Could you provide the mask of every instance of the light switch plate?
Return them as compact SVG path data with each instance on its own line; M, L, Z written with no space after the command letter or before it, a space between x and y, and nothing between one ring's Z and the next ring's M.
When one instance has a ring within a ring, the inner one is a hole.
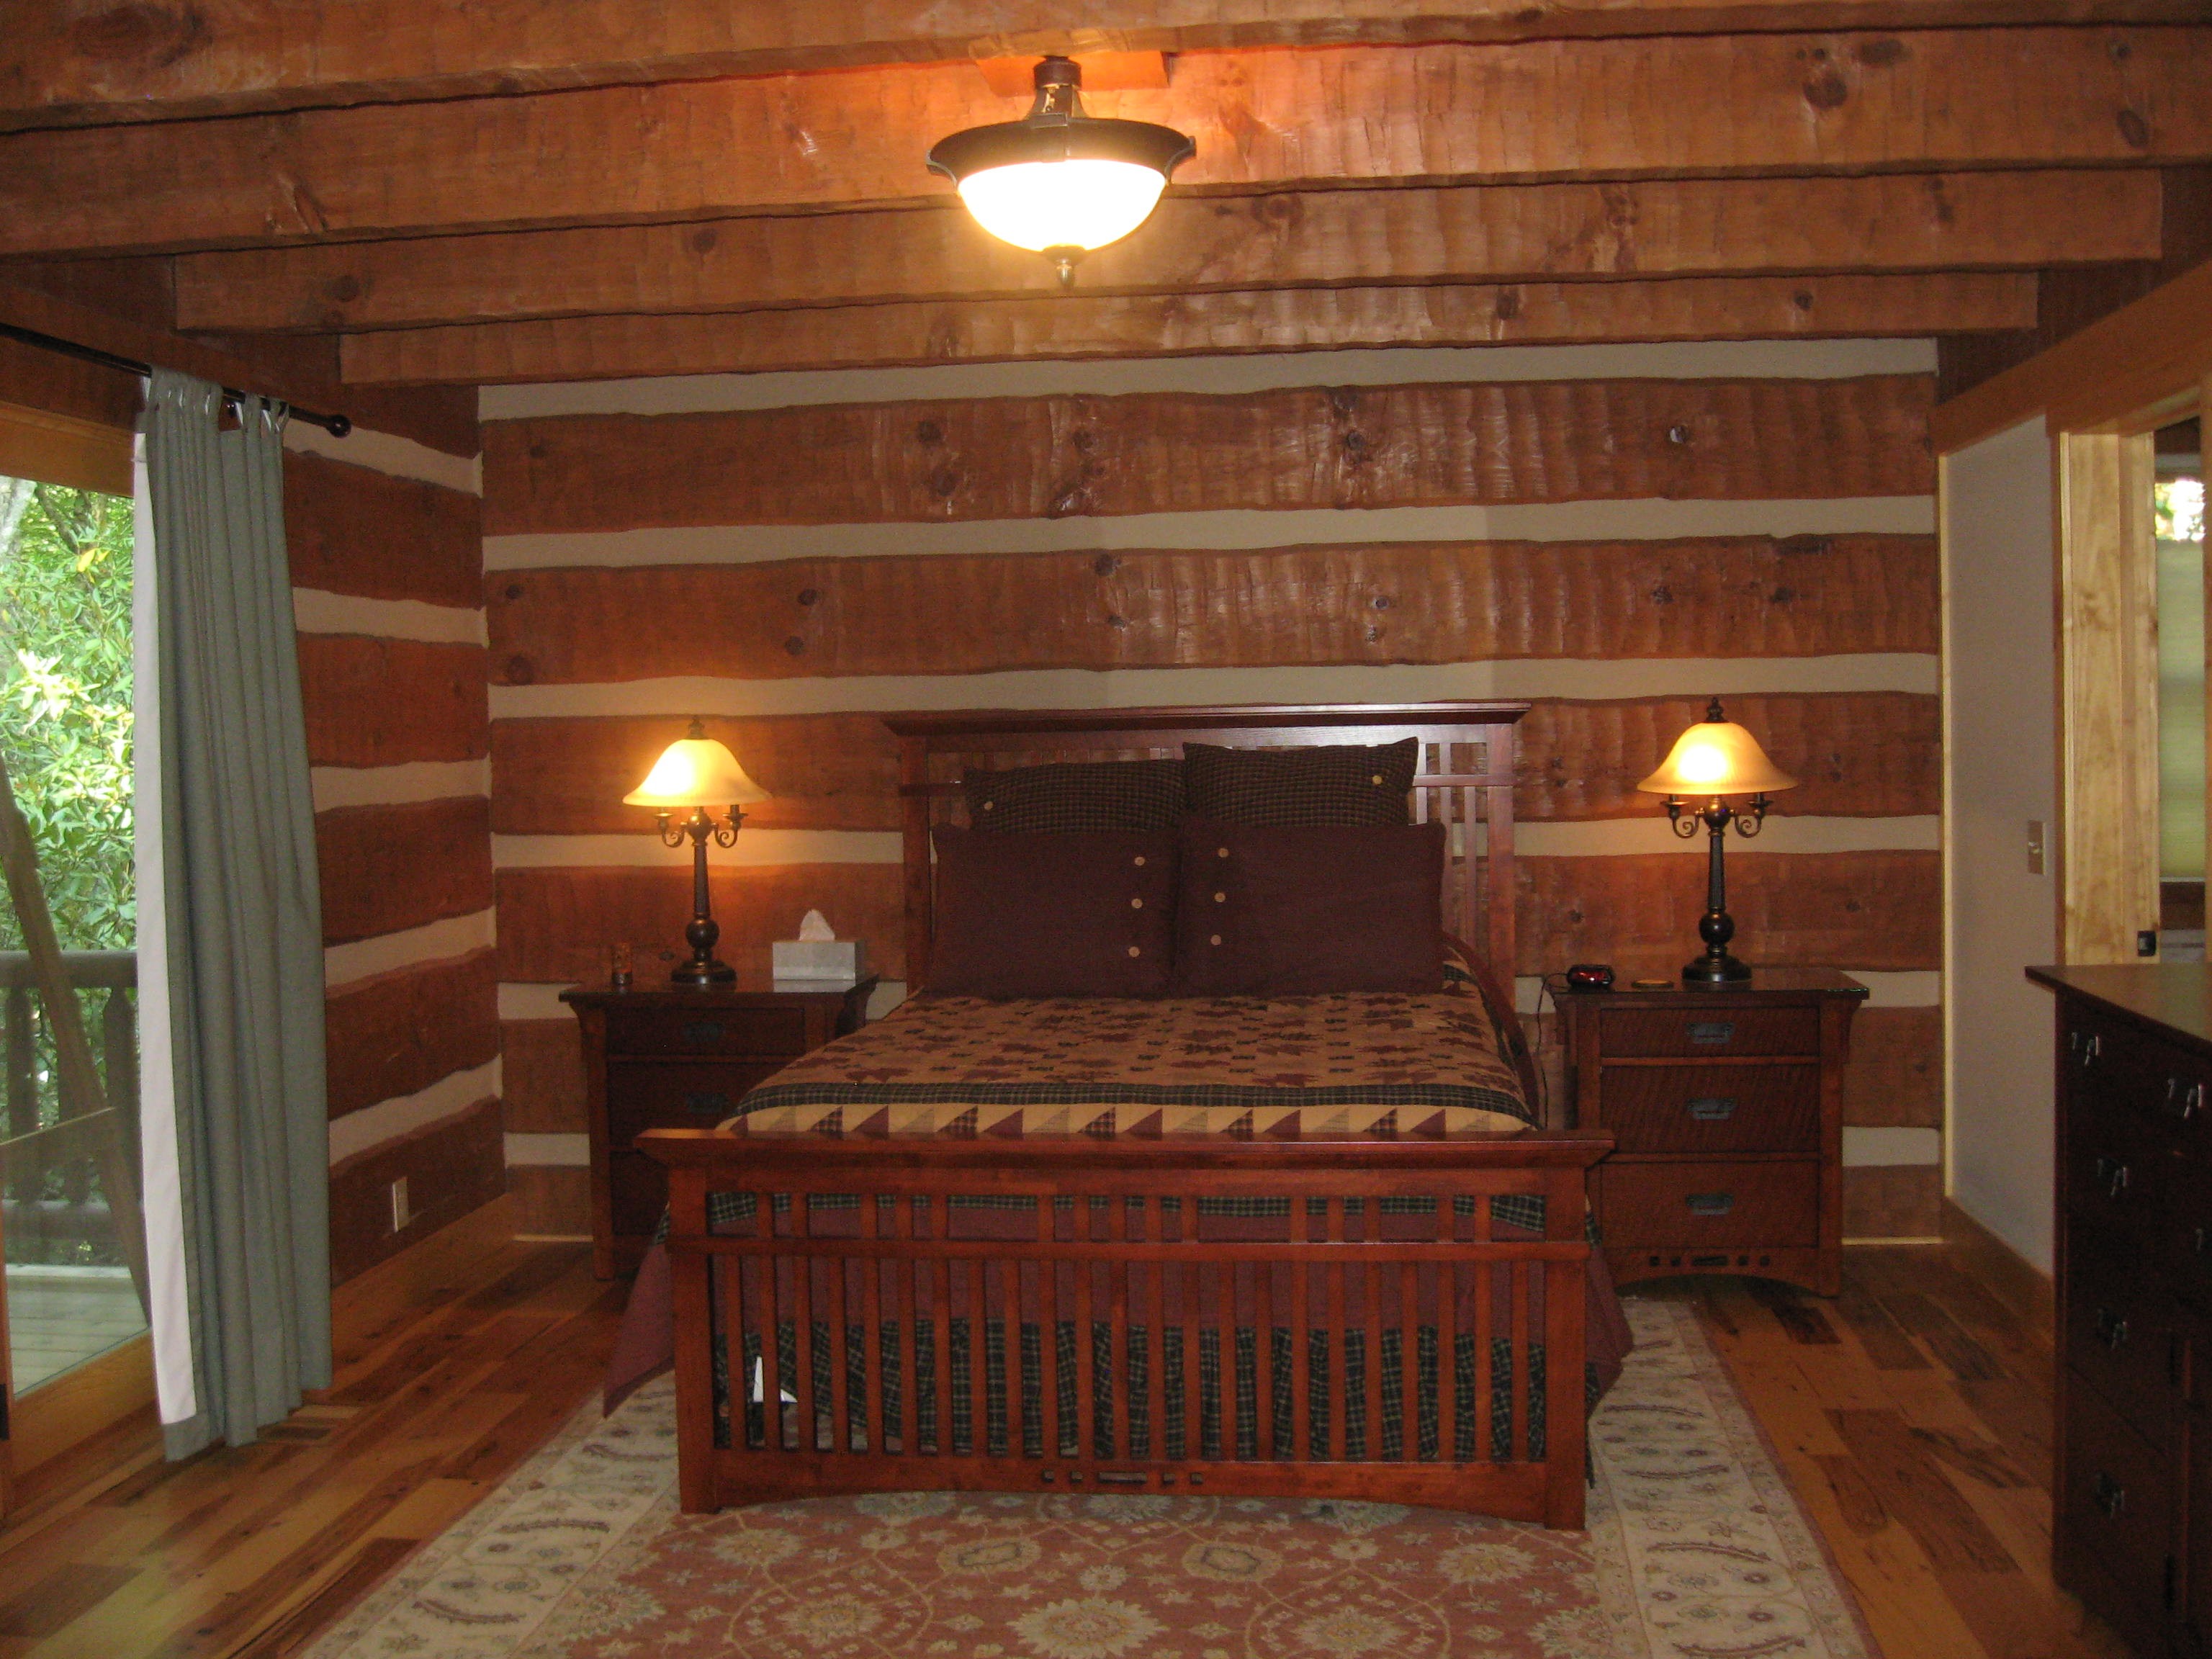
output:
M408 1177L403 1176L391 1183L390 1193L392 1230L395 1234L404 1231L412 1219Z

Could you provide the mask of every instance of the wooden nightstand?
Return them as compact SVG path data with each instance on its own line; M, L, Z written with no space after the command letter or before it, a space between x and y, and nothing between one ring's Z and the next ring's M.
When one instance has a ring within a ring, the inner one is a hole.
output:
M1740 987L1575 994L1553 981L1563 1024L1571 1126L1613 1133L1617 1150L1591 1173L1591 1201L1617 1283L1687 1273L1738 1273L1784 1280L1827 1296L1840 1291L1841 1176L1841 1079L1852 1018L1867 988L1838 972L1816 969L1761 969Z
M664 1168L634 1148L637 1135L653 1127L710 1127L733 1114L742 1096L795 1059L865 1024L873 976L851 985L800 989L761 978L742 977L733 988L712 990L571 988L561 997L575 1009L581 1025L586 1074L594 1269L600 1279L634 1270L648 1244L667 1200Z

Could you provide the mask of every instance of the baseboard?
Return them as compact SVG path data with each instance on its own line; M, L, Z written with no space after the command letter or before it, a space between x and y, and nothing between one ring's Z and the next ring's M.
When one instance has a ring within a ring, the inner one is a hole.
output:
M1962 1264L2012 1313L2049 1340L2055 1320L2055 1292L2051 1279L2018 1254L2008 1243L1947 1196L1942 1200L1942 1212L1944 1237L1957 1253Z
M335 1287L332 1293L332 1346L339 1364L380 1340L381 1334L481 1266L485 1256L512 1242L515 1235L514 1207L510 1195L502 1194Z

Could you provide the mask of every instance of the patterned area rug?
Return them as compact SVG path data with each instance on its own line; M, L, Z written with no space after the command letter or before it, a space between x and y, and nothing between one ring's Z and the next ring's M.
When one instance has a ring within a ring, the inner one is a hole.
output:
M424 1550L310 1651L317 1659L1874 1659L1854 1609L1692 1314L1669 1304L1628 1300L1638 1346L1594 1424L1596 1474L1586 1534L1388 1504L1146 1496L905 1494L790 1502L694 1518L677 1513L672 1391L657 1382L603 1422L590 1407L490 1498Z

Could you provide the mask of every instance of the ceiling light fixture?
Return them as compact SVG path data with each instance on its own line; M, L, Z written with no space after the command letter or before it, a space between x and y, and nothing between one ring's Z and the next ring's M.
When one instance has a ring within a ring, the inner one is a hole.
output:
M1055 265L1062 287L1073 287L1075 264L1087 252L1128 235L1149 216L1175 167L1194 153L1194 141L1176 130L1154 124L1088 116L1082 112L1079 66L1064 56L1045 57L1034 69L1035 101L1024 119L963 130L939 141L928 153L928 167L953 179L969 210L988 232L1017 246L1042 253Z

